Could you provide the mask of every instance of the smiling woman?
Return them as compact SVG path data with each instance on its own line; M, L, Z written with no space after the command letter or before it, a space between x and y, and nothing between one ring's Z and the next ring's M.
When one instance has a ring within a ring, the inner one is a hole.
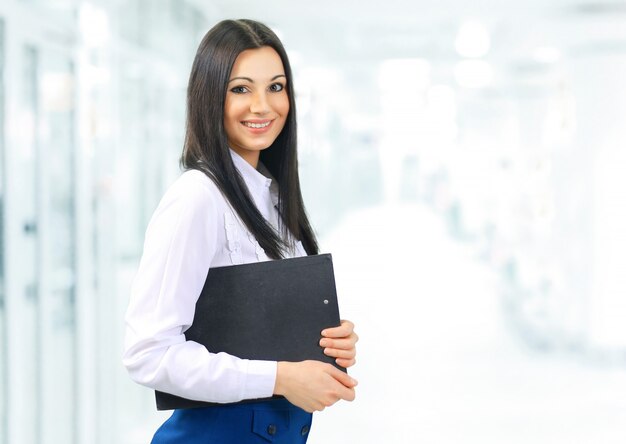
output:
M289 111L289 99L285 88L286 78L282 62L278 53L271 46L243 51L237 58L233 67L225 103L224 116L224 124L230 148L255 167L258 163L260 151L269 147L282 131Z
M182 163L186 170L163 197L147 229L143 256L134 282L126 319L127 324L124 363L134 381L154 389L192 400L225 404L220 406L176 410L155 434L152 443L206 443L307 442L313 411L319 411L341 400L354 400L356 381L334 366L320 361L282 362L243 359L224 353L214 353L194 341L186 341L185 332L193 322L195 306L211 268L261 261L318 254L317 242L304 208L298 176L295 107L290 65L282 44L271 30L260 23L248 20L227 20L216 25L202 40L192 67L187 94L187 129ZM342 321L340 326L327 328L320 335L320 347L342 367L354 366L357 338L350 321Z

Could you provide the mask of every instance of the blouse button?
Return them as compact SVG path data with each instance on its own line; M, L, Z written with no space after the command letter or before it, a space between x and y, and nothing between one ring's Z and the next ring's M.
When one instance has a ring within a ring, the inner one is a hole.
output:
M303 426L301 430L301 434L302 436L306 435L309 431L310 429L308 425L304 425L306 426Z
M268 434L273 436L274 435L276 434L277 430L277 429L276 425L272 424L270 424L267 429Z

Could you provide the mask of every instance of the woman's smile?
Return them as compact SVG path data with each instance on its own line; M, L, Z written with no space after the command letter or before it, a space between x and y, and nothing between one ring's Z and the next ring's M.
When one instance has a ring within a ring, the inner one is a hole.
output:
M261 133L269 129L269 127L273 121L271 120L248 120L240 122L249 129L253 131L253 133Z

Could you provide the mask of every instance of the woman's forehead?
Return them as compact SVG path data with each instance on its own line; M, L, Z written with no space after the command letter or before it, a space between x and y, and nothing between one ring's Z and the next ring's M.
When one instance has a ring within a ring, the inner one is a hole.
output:
M262 46L264 47L245 50L240 53L234 63L230 78L239 77L243 77L255 80L270 80L279 75L285 75L283 64L279 54L272 48L268 46Z

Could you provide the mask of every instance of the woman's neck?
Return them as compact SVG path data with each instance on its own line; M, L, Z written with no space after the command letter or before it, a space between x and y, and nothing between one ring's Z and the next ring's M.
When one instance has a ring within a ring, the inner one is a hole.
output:
M257 169L259 161L260 155L260 151L244 150L238 148L230 147L236 153L249 164L254 168Z

